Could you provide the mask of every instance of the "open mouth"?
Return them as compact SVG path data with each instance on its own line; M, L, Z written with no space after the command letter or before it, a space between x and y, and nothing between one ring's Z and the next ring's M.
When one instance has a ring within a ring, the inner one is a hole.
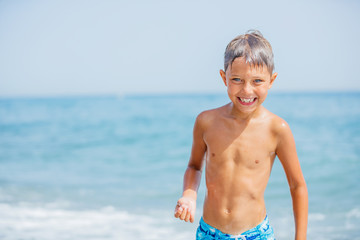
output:
M252 98L242 98L238 97L238 99L242 104L249 105L253 103L257 98L256 97Z

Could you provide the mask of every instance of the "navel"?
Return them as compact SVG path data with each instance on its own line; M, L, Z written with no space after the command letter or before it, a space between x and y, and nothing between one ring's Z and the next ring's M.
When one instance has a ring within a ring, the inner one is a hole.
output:
M212 153L212 157L215 157L215 153Z
M255 160L255 163L258 164L259 164L259 160Z

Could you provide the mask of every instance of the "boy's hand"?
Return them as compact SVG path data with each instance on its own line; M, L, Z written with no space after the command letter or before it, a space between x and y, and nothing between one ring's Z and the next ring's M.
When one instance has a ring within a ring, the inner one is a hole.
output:
M194 219L196 207L196 200L192 199L188 197L183 197L179 199L176 206L174 215L175 217L185 221L187 222L190 220L191 223L194 222Z

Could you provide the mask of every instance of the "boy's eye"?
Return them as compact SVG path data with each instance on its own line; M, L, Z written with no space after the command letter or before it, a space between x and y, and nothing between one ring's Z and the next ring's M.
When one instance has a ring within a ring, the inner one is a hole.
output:
M255 79L254 82L256 83L260 83L264 81L260 79L259 79Z
M239 78L233 78L232 80L235 82L240 82L243 81Z

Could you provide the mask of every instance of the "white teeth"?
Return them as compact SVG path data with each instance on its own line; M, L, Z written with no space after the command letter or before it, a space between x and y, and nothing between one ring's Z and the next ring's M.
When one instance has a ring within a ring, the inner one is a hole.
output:
M253 102L255 99L256 98L239 98L242 102L247 103Z

